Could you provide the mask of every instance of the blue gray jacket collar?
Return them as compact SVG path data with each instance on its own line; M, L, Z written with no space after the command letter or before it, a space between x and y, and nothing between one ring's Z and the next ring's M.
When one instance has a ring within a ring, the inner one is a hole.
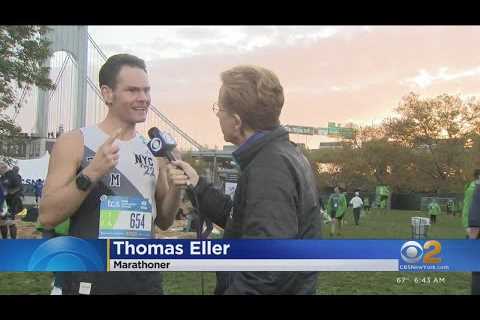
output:
M288 131L284 127L280 126L270 131L257 131L250 137L232 153L232 155L235 161L240 167L243 170L246 166L264 146L274 140L280 139L281 140L289 140Z

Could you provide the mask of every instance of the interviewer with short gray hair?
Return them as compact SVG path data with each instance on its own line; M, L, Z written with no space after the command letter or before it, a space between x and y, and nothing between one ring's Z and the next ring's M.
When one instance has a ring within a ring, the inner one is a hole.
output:
M181 166L191 181L200 203L200 211L224 229L224 239L319 239L321 236L318 198L312 170L308 161L296 145L290 141L288 131L280 125L279 117L284 103L284 91L277 77L272 71L256 66L238 66L221 73L222 85L220 89L218 103L214 105L214 111L218 117L224 140L238 146L232 155L242 171L233 201L197 175L193 168L185 162L179 161L173 163ZM218 272L215 294L316 294L317 272Z

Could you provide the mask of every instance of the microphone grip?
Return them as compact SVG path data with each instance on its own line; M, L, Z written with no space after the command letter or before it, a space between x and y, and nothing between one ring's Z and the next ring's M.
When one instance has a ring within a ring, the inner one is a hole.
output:
M177 160L171 151L166 151L165 154L167 158L170 162L175 161ZM187 185L187 193L191 193L190 194L189 196L191 199L194 191L192 185L188 184L190 185Z
M177 160L171 151L166 151L165 154L167 158L170 162L175 161Z

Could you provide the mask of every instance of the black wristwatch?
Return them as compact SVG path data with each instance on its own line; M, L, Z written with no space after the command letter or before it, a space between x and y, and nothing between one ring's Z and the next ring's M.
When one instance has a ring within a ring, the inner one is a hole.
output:
M92 184L92 182L90 178L84 174L83 173L79 173L76 178L76 184L78 188L79 189L83 191L87 191Z

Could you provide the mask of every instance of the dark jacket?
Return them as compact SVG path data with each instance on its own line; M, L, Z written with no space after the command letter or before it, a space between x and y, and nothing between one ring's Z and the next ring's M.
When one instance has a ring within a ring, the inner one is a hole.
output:
M288 133L282 126L253 141L248 141L233 154L242 170L233 201L201 178L195 189L199 199L200 211L218 225L224 228L224 239L321 239L321 218L319 214L318 199L312 170L308 162L296 145L289 141ZM218 272L215 294L316 294L317 272Z
M0 178L0 181L7 190L8 193L11 194L18 193L16 192L22 191L22 179L20 175L13 170L12 169L8 171Z
M469 210L468 223L468 227L480 227L480 188L477 184L476 186L473 195Z
M7 194L6 188L3 185L0 178L0 213L2 212L3 208L3 202Z

